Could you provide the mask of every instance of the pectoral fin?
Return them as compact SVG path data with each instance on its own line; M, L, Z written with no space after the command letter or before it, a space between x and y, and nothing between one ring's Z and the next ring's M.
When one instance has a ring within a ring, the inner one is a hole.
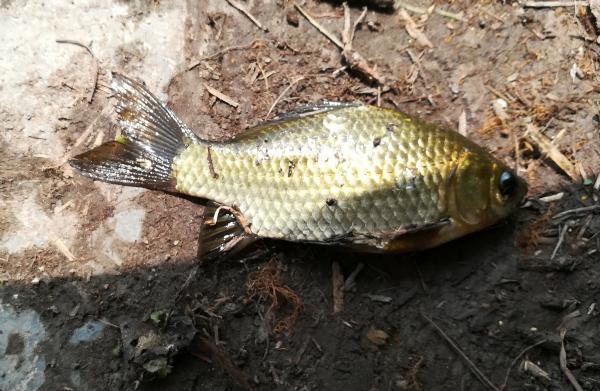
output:
M203 217L202 225L200 229L198 244L198 258L203 260L212 259L219 257L227 257L239 252L249 245L254 242L257 238L251 231L250 226L241 213L232 207L217 205L212 205L206 207Z

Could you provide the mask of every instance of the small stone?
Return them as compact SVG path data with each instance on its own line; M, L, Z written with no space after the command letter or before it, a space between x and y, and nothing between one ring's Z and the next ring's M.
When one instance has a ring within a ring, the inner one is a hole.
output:
M298 27L299 25L299 18L297 13L293 11L289 11L286 15L286 19L287 23L295 27Z
M376 345L381 346L386 344L389 337L389 336L385 331L377 329L372 329L367 332L367 337L369 341Z

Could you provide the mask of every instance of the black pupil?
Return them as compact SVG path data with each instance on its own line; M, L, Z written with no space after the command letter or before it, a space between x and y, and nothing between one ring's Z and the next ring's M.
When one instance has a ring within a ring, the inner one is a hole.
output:
M499 189L501 194L505 196L510 194L513 190L515 185L515 176L509 171L505 171L503 172L502 172L499 178Z

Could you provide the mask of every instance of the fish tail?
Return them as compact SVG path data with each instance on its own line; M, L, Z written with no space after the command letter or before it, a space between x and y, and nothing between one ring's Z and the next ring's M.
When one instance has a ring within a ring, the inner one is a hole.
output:
M199 141L196 135L179 120L174 113L160 101L141 83L114 72L108 88L111 97L115 100L114 107L116 122L120 125L122 133L116 140L103 144L96 148L76 156L69 160L70 165L85 175L95 180L118 184L168 190L174 188L174 179L172 175L172 164L175 157L188 145Z

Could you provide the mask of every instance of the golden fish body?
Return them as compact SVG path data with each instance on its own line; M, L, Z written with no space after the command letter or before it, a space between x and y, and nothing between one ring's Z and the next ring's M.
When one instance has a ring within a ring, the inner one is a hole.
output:
M392 110L362 105L329 106L320 111L263 124L228 142L218 143L199 140L165 108L163 116L172 116L185 135L163 170L169 173L169 186L176 191L210 200L234 209L244 221L246 234L289 240L339 244L365 251L407 251L431 247L490 225L507 216L519 203L526 191L526 185L505 166L477 145L457 133L429 124ZM140 131L139 120L146 111L156 114L159 110L149 100L147 109L138 103L150 99L138 91L144 88L121 76L120 83L114 89L122 94L117 106L118 119L127 130L124 135L136 142L153 142ZM148 185L147 179L133 183L92 173L74 165L91 177L125 184ZM151 130L164 126L155 120ZM151 154L143 158L156 165Z

